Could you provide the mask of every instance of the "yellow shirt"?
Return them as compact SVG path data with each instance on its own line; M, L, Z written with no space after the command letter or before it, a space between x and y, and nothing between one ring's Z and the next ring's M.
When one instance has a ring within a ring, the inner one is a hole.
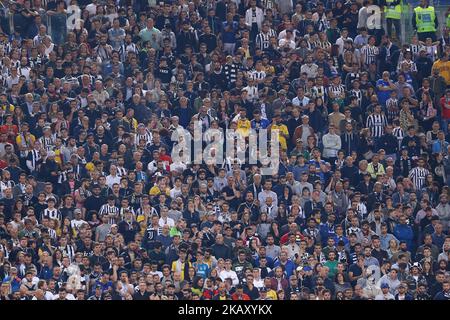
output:
M158 186L154 186L150 189L149 194L149 195L156 196L154 195L159 195L161 192L160 188Z
M136 219L136 222L140 223L144 221L145 220L145 216L142 214L140 215L138 215Z
M61 150L59 149L54 149L55 155L55 162L59 164L62 164L62 157Z
M156 185L152 187L149 192L149 195L153 196L158 195L164 192L162 191L164 190L162 190L157 186ZM170 196L170 189L166 188L165 193L168 196Z
M133 131L131 132L136 132L138 124L137 120L134 118L129 119L126 117L125 117L122 119L130 124L130 129Z
M267 297L270 298L272 299L270 300L277 300L278 298L277 299L277 294L275 290L268 290L267 293Z
M439 74L445 79L447 85L450 85L450 60L446 62L441 61L441 59L440 59L435 62L434 63L432 69L437 69L439 70Z
M250 49L248 46L247 48L241 47L244 53L244 58L248 58L251 57L250 50Z
M177 261L173 261L172 264L171 268L172 272L179 272L181 273L181 277L180 278L182 282L184 279L184 264L181 263L180 260L175 260ZM190 262L186 262L184 263L188 263L189 267L192 267L192 265Z
M91 162L88 162L85 166L86 170L91 171L93 171L95 169L95 165Z
M279 136L279 140L281 147L283 150L287 150L287 145L286 138L280 134L283 133L288 137L289 137L289 134L288 129L286 125L282 124L276 125L278 124L273 124L272 126L272 130L279 130L280 132Z
M8 114L12 114L13 113L15 108L14 105L7 103L5 104L0 104L0 105L3 110L4 111Z
M272 66L269 65L265 67L265 70L266 74L275 74L275 68Z
M30 147L29 148L33 146L36 139L34 135L30 133L26 141L22 141L22 134L19 133L16 137L16 143L18 146L22 146L22 143L28 147Z
M237 122L237 127L236 131L242 135L244 137L248 137L250 133L251 124L249 120L247 119L243 120L239 119Z

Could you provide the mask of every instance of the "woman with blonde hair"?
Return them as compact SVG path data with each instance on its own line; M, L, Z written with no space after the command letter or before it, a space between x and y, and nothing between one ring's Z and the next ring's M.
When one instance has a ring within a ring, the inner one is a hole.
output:
M10 282L4 282L1 284L0 291L0 300L11 300L11 287Z
M396 253L400 252L399 251L399 245L397 240L395 239L391 239L389 242L389 246L387 250L387 252L390 260Z
M143 84L144 88L143 89L148 91L154 89L155 87L155 81L156 81L154 77L153 73L149 72L150 73L147 73L145 80ZM153 102L155 102L154 100Z

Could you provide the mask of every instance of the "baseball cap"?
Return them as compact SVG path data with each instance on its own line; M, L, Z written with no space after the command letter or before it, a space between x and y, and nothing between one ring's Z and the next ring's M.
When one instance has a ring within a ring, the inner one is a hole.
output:
M389 284L385 283L382 283L380 287L381 289L388 288L389 288Z

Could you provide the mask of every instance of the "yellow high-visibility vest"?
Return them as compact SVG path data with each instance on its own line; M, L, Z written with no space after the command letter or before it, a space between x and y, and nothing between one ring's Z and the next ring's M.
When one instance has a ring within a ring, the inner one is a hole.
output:
M416 21L417 31L418 33L427 32L436 32L435 23L436 16L435 13L434 7L430 6L426 8L423 8L419 6L414 9L416 16Z
M402 3L400 1L400 4L394 6L394 5L391 4L395 1L393 0L386 0L385 13L386 18L401 20L402 7Z

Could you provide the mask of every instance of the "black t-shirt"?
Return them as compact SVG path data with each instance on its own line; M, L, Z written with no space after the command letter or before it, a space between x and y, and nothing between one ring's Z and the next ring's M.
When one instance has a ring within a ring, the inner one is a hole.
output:
M158 76L158 77L162 82L163 83L167 84L171 81L171 77L172 77L170 69L167 67L158 67L156 71L156 73Z
M234 196L234 192L232 188L230 186L226 186L222 189L222 193L226 193L226 196L229 197ZM239 207L240 199L236 197L235 198L229 201L230 207L234 209L237 209L238 205Z
M47 10L50 11L56 11L57 5L57 1L48 1L47 4Z
M137 292L133 294L133 300L149 300L150 295L149 291L148 293L147 291L142 294L142 293L139 292L141 291L137 291Z
M388 255L386 251L381 249L379 251L374 249L373 249L371 254L372 254L373 258L374 256L379 262L381 266L384 260L388 260Z
M255 300L259 298L260 294L259 295L259 290L255 287L251 288L253 289L251 291L247 285L244 288L244 293L248 295L251 299L251 300Z
M352 272L354 277L356 277L362 275L362 268L355 263L355 264L350 265L349 269L349 273ZM356 281L352 281L351 283L353 287L355 286L357 281L355 280Z

